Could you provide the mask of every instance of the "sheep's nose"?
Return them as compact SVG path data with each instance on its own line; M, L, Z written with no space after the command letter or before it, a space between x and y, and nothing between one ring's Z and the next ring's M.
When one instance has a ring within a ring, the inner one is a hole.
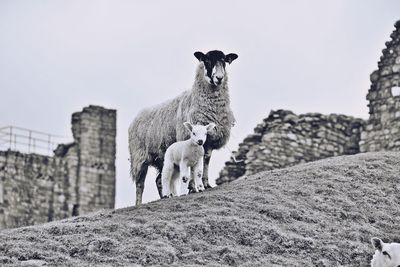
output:
M203 140L199 140L197 141L198 145L203 145Z
M220 82L222 81L223 77L224 76L216 76L217 81Z

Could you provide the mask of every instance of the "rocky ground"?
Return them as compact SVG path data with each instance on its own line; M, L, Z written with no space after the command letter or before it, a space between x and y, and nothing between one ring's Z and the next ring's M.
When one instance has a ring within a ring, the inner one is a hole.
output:
M213 189L203 193L157 201L137 207L114 210L106 210L96 213L41 225L0 231L0 266L8 266L178 266L368 266L373 251L369 238L377 236L386 241L400 241L400 153L368 153L354 156L343 156L300 165L294 167L260 173Z

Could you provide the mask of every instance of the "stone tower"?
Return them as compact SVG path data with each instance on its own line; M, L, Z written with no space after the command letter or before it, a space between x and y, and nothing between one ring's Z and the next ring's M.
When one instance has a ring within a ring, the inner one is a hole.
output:
M378 64L378 70L374 71L370 77L372 83L367 95L370 116L367 122L365 130L362 135L362 139L360 143L361 152L389 150L392 151L400 151L400 21L395 23L395 29L391 36L391 40L385 44L386 48L382 50L382 55Z
M76 194L75 204L72 208L74 215L83 214L101 208L114 208L115 192L115 173L116 137L116 111L107 109L97 106L89 106L81 112L74 113L72 116L72 131L74 139L77 144L77 158L78 162L77 171L77 190L80 194Z

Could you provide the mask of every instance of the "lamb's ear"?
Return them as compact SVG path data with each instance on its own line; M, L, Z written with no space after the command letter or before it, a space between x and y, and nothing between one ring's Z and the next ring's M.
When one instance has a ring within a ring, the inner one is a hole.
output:
M214 123L209 123L206 127L206 128L208 132L215 128L216 124Z
M238 55L233 53L231 53L225 56L225 62L229 63L230 64L236 59L238 58Z
M375 249L376 249L380 251L382 251L383 243L384 242L380 239L375 237L371 239L371 242Z
M191 132L193 128L192 124L189 122L185 122L183 123L185 127L185 128L189 130Z
M199 61L203 61L205 56L205 54L201 52L198 51L194 53L194 55Z

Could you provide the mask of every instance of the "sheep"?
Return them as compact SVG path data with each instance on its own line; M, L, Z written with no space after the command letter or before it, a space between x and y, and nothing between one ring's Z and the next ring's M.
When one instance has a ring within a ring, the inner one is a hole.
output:
M136 184L136 205L141 204L147 170L149 166L155 167L158 171L156 182L160 197L162 197L161 173L165 151L174 142L188 139L188 133L184 130L183 122L188 121L192 123L205 125L211 122L215 123L216 127L208 133L208 137L204 147L205 152L203 170L203 183L206 189L210 187L208 180L208 167L213 150L223 147L229 140L231 128L234 124L235 120L230 107L230 100L225 67L226 63L230 64L239 56L233 53L225 55L222 51L214 50L205 54L201 52L195 52L194 55L199 61L192 89L184 92L177 97L152 108L145 109L138 114L129 127L129 146L132 178ZM191 180L188 186L189 192L194 192L194 185Z
M206 141L207 133L215 127L215 123L211 123L206 126L200 125L193 125L189 122L185 122L184 125L191 134L190 139L183 141L177 141L167 148L164 159L164 163L161 176L162 184L163 197L178 196L178 188L180 188L180 180L185 183L189 180L194 180L194 190L197 192L204 191L204 186L202 181L203 169L203 164L204 150L203 145Z
M371 261L371 267L399 267L400 265L400 244L398 243L384 243L381 239L377 238L372 238L371 241L372 244L376 250L374 255Z

